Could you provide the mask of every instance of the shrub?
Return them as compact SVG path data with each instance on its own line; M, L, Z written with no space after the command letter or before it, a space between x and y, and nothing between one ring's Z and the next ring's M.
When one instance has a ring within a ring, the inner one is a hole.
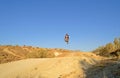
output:
M27 57L30 58L45 58L54 57L53 53L48 52L47 50L41 49L40 50L31 52L27 54Z
M115 38L113 42L114 43L109 43L104 46L101 46L94 50L93 53L94 53L101 56L111 57L110 53L120 49L120 38Z

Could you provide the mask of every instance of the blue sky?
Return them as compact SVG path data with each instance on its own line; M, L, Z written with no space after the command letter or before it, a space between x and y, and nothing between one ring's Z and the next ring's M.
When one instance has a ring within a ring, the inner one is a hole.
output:
M43 47L48 48L62 48L66 49L75 50L89 51L93 50L99 46L105 45L106 43L111 42L117 37L120 37L120 0L0 0L0 44L3 45L27 45ZM64 36L67 32L70 36L70 43L67 45L64 41Z

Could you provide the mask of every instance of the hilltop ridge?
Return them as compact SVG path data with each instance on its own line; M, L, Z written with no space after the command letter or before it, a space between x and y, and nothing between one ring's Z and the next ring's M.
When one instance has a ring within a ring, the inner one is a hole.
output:
M6 45L0 45L0 63L5 63L13 61L20 60L28 58L50 58L63 56L63 53L65 56L65 54L73 52L72 50L61 49L57 48L43 48L37 47L27 46L23 45L25 46L20 46L16 45L18 46Z

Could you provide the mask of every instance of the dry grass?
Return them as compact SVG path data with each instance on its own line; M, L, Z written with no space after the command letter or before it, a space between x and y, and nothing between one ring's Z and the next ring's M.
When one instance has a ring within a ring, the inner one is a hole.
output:
M55 49L42 48L29 46L20 46L16 45L18 46L6 45L2 45L4 46L0 46L0 63L5 63L18 60L29 58L51 58L55 57L55 53L54 55L55 52L62 53L67 53L72 52L70 50L60 49L55 48Z

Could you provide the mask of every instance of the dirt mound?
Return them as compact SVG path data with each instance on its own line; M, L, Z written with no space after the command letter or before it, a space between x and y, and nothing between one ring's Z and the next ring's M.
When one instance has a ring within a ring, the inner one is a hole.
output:
M61 49L50 49L34 47L23 46L0 46L0 63L2 63L4 64L0 64L0 78L120 78L120 61L118 60L102 57L90 52L79 52L67 50ZM28 58L26 55L29 53L35 54L33 59L33 54L31 58ZM54 55L54 58L47 58L49 57L43 58L43 56L51 56L49 54L50 53ZM42 58L34 58L37 56L39 57L42 53L42 57ZM45 53L49 53L48 54L45 54ZM9 62L7 63L4 62Z
M27 46L17 46L7 45L3 45L5 46L0 46L0 64L3 63L5 63L13 61L20 60L28 58L52 58L57 56L63 53L68 53L73 51L63 49L59 49L55 48L54 49L44 48L37 47Z
M0 78L82 78L86 76L84 72L92 65L93 65L100 61L102 59L96 59L93 57L88 57L86 53L86 57L85 55L77 56L64 57L52 58L48 58L32 59L21 60L19 61L13 62L2 64L0 66Z

